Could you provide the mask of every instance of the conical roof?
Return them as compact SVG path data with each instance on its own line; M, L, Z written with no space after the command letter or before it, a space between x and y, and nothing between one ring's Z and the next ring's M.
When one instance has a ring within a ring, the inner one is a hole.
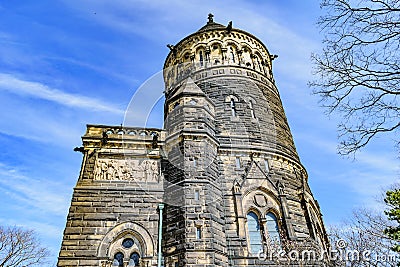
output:
M197 32L207 31L210 30L220 29L224 29L227 27L223 25L215 22L213 20L214 15L210 13L208 16L208 20L207 24L198 30Z

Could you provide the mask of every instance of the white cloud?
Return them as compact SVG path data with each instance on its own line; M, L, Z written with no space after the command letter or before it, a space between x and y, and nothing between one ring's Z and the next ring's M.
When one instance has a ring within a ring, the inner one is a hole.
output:
M68 207L69 199L70 197L67 191L59 190L68 185L53 179L28 177L22 174L17 170L2 163L0 163L0 177L1 175L0 183L2 190L10 197L17 201L17 203L23 203L29 207L36 209L45 211L47 213L57 215L64 215Z
M391 172L395 173L399 171L399 164L398 159L394 158L394 154L386 153L375 153L365 152L361 152L357 155L356 160L360 162L361 162L366 165L373 167L373 168L383 170L381 171Z
M163 73L164 72L160 71L145 81L136 91L131 99L126 111L124 119L124 125L128 126L149 127L162 127L162 121L163 115L162 110L160 110L155 107L159 102L159 101L164 95L164 86ZM155 123L151 121L151 117L159 116L160 120Z
M80 143L80 136L84 130L79 117L80 113L66 112L32 102L32 100L24 98L16 98L12 96L5 94L0 100L0 104L5 111L0 118L0 133L37 142L71 148L72 146ZM81 114L86 116L86 113Z
M84 96L76 94L67 93L57 89L51 88L47 85L36 82L22 80L10 74L0 73L0 90L8 91L8 92L24 96L32 97L45 100L51 101L64 106L79 108L97 111L101 111L110 112L116 114L123 114L124 111L114 106L97 99Z
M389 152L390 147L387 145L378 150L376 147L368 147L356 154L354 159L342 157L337 154L337 140L333 138L329 139L330 133L329 129L323 130L327 126L321 123L318 128L314 131L310 129L304 131L294 136L299 139L303 149L301 157L303 161L306 160L306 167L311 174L311 179L323 181L323 183L330 184L330 190L337 192L338 197L343 194L350 194L354 202L349 205L362 205L374 207L380 205L377 201L381 193L398 180L399 167L395 151ZM320 155L316 159L315 155Z
M210 11L215 14L215 21L224 24L232 20L234 27L243 29L257 36L273 54L277 53L281 55L276 62L276 70L291 78L295 78L304 82L310 79L311 71L310 54L321 46L317 36L306 37L277 22L279 14L268 13L272 16L266 16L265 11L269 11L273 6L269 3L259 3L256 10L254 4L244 1L237 1L233 4L225 0L217 2L208 0L204 1L164 1L160 0L150 1L138 0L130 1L116 0L112 2L100 0L81 0L78 5L68 1L64 3L78 11L87 18L101 24L118 31L137 34L154 41L167 40L171 42L177 41L206 24L207 15ZM310 29L311 23L303 26ZM96 12L95 16L88 16ZM305 23L299 21L295 23Z
M109 67L100 65L91 64L87 62L82 60L78 60L71 57L61 57L54 56L50 57L44 57L44 59L54 60L60 62L60 61L77 66L83 67L83 68L94 71L100 74L105 77L114 77L121 81L125 81L128 85L140 83L138 79L134 78L132 74L129 75L125 74L124 75L122 71L113 71Z

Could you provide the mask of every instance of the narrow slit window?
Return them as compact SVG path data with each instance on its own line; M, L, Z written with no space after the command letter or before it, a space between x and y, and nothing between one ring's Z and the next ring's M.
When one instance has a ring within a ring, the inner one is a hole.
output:
M235 100L232 98L231 97L230 103L232 116L235 117L236 115L236 109Z
M268 174L270 170L269 166L269 163L267 159L264 160L265 166L265 170Z
M203 66L203 53L204 52L200 51L199 56L200 66Z
M198 161L196 157L194 158L193 159L193 167L197 167Z
M200 226L199 226L197 227L196 228L196 239L201 239L202 235L202 231Z
M200 199L200 195L198 194L200 194L199 190L195 190L194 195L194 197L195 201L199 201Z
M250 110L252 118L255 119L256 118L255 115L253 101L251 100L250 99L249 104Z
M236 157L235 161L236 165L236 168L239 168L237 169L241 168L241 162L240 157Z

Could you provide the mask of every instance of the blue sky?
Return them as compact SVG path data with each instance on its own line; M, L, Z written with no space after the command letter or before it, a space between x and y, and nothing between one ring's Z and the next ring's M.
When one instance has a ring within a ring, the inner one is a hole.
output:
M397 152L391 135L383 136L373 141L369 147L357 154L355 161L336 155L337 137L335 116L327 117L318 105L318 99L307 86L307 81L312 79L310 54L321 49L321 35L314 25L320 12L318 1L278 0L231 1L141 0L93 0L65 1L45 0L39 1L27 0L22 1L0 1L0 104L3 111L0 117L0 141L2 148L0 155L0 224L17 225L35 229L44 243L53 252L52 263L56 262L73 188L78 176L82 157L72 149L81 144L80 136L84 134L87 123L120 125L124 120L124 113L135 91L149 78L160 71L168 51L166 44L178 42L182 38L202 27L206 22L208 12L214 13L215 21L225 24L232 20L235 27L248 31L261 39L273 54L278 54L279 58L274 61L274 73L299 154L309 174L309 182L315 196L319 202L327 225L339 222L350 214L353 208L360 206L375 206L380 191L396 181L399 174ZM137 102L134 107L139 111L147 110L144 103ZM128 122L140 127L140 116Z

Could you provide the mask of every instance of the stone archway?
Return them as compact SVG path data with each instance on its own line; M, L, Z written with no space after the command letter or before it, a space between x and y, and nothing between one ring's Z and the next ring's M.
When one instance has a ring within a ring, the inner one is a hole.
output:
M105 236L102 240L98 249L97 256L100 258L110 258L109 251L110 247L116 239L124 233L131 233L135 235L139 240L141 244L142 248L142 252L144 257L150 257L154 256L155 251L154 250L155 245L153 239L146 229L140 225L132 222L127 222L118 225L111 229Z

